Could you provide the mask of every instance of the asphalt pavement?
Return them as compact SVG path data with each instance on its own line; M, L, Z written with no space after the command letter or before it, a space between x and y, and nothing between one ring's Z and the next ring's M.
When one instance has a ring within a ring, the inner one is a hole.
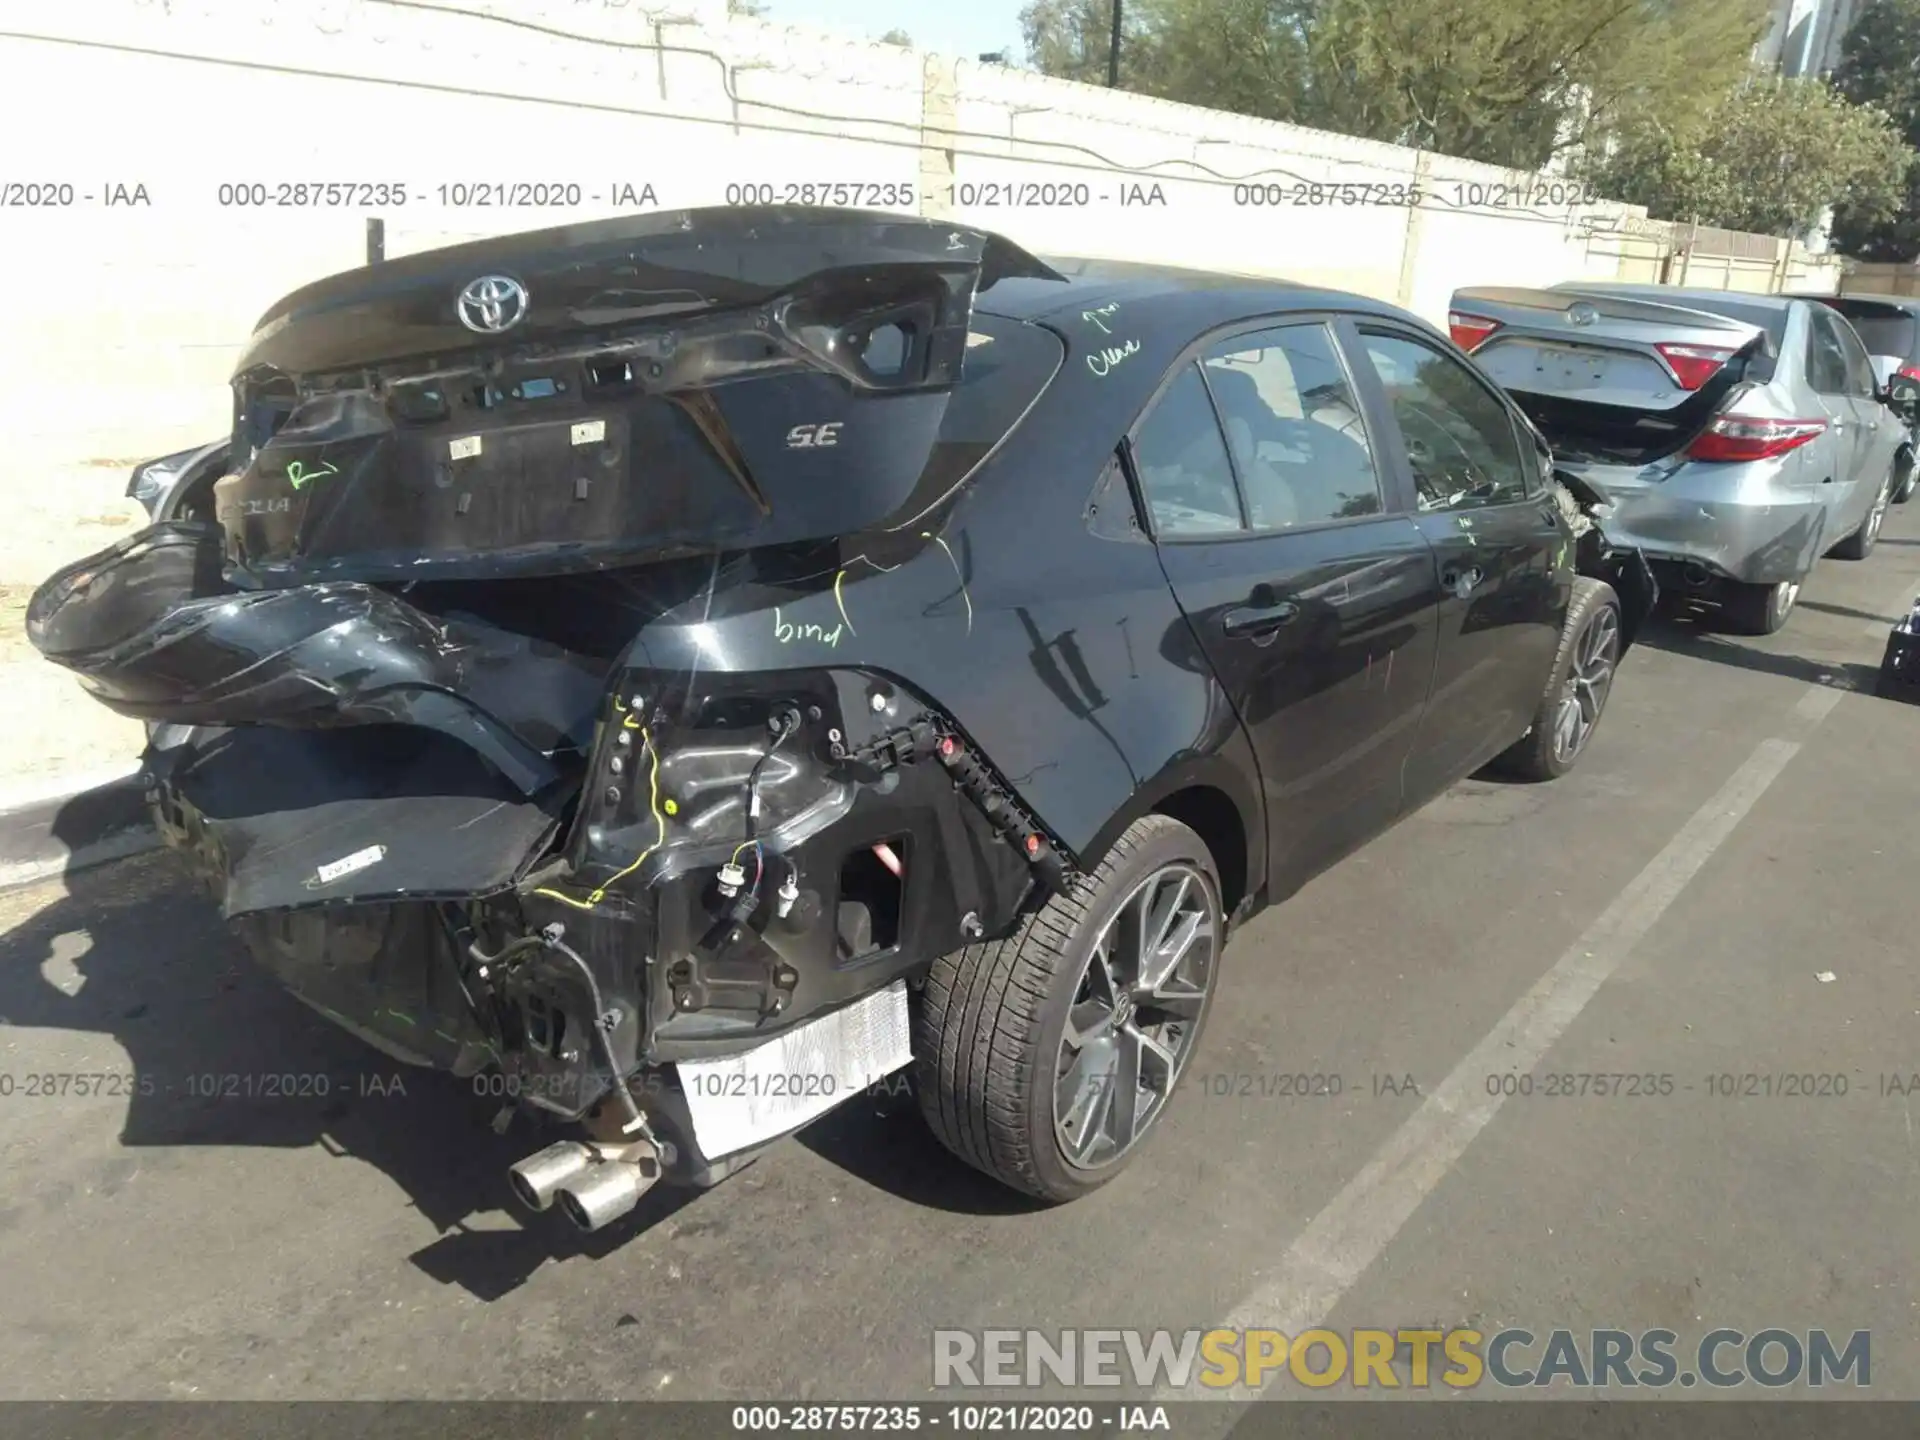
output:
M1244 930L1232 946L1202 1054L1161 1131L1127 1176L1059 1210L1034 1209L946 1156L903 1093L862 1096L709 1193L653 1192L632 1221L594 1238L513 1210L504 1169L540 1142L522 1125L495 1136L492 1102L461 1081L398 1068L292 1001L254 969L168 855L148 855L1 897L0 1272L0 1398L913 1398L929 1394L934 1329L1273 1326L1672 1329L1690 1340L1715 1328L1871 1331L1873 1394L1920 1399L1919 1211L1920 1016L1911 895L1920 846L1920 711L1870 693L1887 626L1920 592L1920 503L1894 513L1869 561L1824 560L1782 634L1728 638L1697 617L1669 618L1628 657L1594 745L1573 777L1546 787L1468 781ZM1581 1075L1669 1076L1638 1094L1596 1094ZM29 1076L105 1075L79 1093L30 1083ZM1301 1099L1281 1076L1328 1076Z

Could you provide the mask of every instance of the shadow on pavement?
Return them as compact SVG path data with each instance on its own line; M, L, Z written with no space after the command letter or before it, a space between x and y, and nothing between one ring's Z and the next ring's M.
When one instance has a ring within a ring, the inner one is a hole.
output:
M1635 642L1648 648L1756 672L1873 695L1879 680L1878 664L1821 660L1764 650L1722 632L1718 614L1705 606L1680 608L1651 618ZM1874 619L1872 615L1803 601L1800 608L1817 609Z
M1882 624L1890 628L1902 617L1898 616L1887 616L1850 607L1803 599L1798 602L1798 609L1851 618Z
M478 1093L477 1083L402 1065L339 1030L279 987L223 928L213 901L185 877L171 856L161 852L68 876L68 893L0 936L0 1026L110 1035L129 1057L122 1076L98 1092L127 1097L120 1142L130 1148L191 1146L310 1147L372 1165L391 1178L442 1236L410 1257L425 1274L488 1301L509 1294L548 1261L609 1253L697 1198L700 1192L662 1187L649 1194L635 1214L598 1235L581 1235L556 1215L527 1216L525 1226L480 1229L467 1223L478 1212L515 1211L506 1180L506 1167L555 1137L520 1119L502 1136L488 1125L502 1103Z
M926 1208L971 1215L1010 1215L1030 1213L1047 1207L994 1181L956 1158L938 1141L920 1116L918 1102L904 1073L878 1083L866 1097L847 1103L798 1133L796 1141L825 1160L882 1191Z

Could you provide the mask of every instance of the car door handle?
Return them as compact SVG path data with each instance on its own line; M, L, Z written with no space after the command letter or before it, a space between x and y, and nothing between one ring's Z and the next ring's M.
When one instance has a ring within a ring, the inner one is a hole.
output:
M1464 598L1481 583L1484 578L1483 572L1477 568L1450 569L1443 572L1441 579L1443 587L1459 598Z
M1272 604L1243 606L1226 612L1221 621L1226 635L1235 638L1254 638L1269 637L1298 616L1300 606L1294 601L1280 601Z

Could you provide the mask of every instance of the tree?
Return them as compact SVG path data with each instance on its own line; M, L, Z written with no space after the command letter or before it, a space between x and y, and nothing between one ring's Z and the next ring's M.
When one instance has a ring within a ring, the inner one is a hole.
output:
M1920 152L1920 0L1874 0L1847 35L1835 79L1838 90L1854 103L1875 105L1889 114L1910 152ZM1836 248L1863 260L1909 262L1920 256L1920 165L1911 156L1903 178L1904 198L1893 215L1876 219L1851 203L1837 207L1833 233Z
M913 46L912 38L904 29L894 28L889 30L879 37L879 43L909 48Z
M1530 169L1644 113L1695 114L1738 82L1766 25L1767 0L1393 0L1128 0L1121 83L1166 98ZM1105 0L1033 0L1021 15L1031 63L1047 73L1096 82L1103 78L1110 10Z
M728 15L748 18L764 18L767 12L767 6L763 0L728 0L727 7Z
M1892 215L1899 205L1907 166L1907 149L1889 118L1875 107L1853 105L1820 80L1765 78L1738 89L1700 117L1676 125L1648 115L1618 134L1611 152L1582 167L1586 179L1606 195L1647 206L1654 218L1688 220L1766 234L1798 233L1815 226L1830 205L1878 220Z
M1029 0L1020 13L1020 25L1029 63L1044 74L1090 84L1105 85L1112 30L1112 0ZM1123 9L1123 33L1120 70L1120 88L1143 90L1139 46L1148 39L1139 19L1140 0L1128 0Z

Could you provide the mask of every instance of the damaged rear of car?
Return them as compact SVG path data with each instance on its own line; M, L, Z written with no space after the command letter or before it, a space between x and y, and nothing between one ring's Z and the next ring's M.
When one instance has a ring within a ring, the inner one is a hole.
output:
M1106 1183L1152 1129L1199 1042L1229 930L1474 768L1504 755L1537 779L1564 773L1580 754L1655 586L1638 552L1599 533L1593 496L1558 488L1513 408L1419 322L1377 302L1255 281L1144 271L1125 282L1039 260L991 233L881 213L777 208L672 213L506 237L396 260L308 285L267 312L238 368L226 459L175 465L157 524L50 577L29 605L29 636L108 707L149 721L151 799L164 833L209 881L232 928L295 995L395 1058L486 1080L509 1106L580 1127L512 1169L518 1198L598 1230L660 1179L709 1184L864 1087L911 1065L924 1114L951 1150L1013 1187L1059 1202ZM1253 530L1285 513L1265 534L1163 534L1169 514Z
M1016 425L1060 367L1065 347L1044 329L972 314L976 291L1043 266L993 236L863 214L738 212L586 226L435 252L307 286L264 316L238 372L228 473L167 495L173 518L53 576L34 597L32 641L114 710L152 722L148 767L162 830L207 874L234 929L293 992L394 1057L467 1075L496 1066L519 1103L590 1127L516 1173L522 1198L597 1228L664 1172L700 1181L908 1060L903 977L928 955L1005 925L1032 887L1060 877L1054 845L947 717L897 677L925 667L929 627L969 627L964 545L945 536L957 490ZM850 1005L825 1056L766 1054L768 1037Z
M1902 480L1902 426L1851 327L1824 306L1792 298L1648 286L1575 282L1547 289L1477 287L1455 291L1449 315L1453 338L1523 407L1552 444L1559 466L1608 496L1614 537L1644 549L1670 591L1716 600L1742 629L1765 634L1783 625L1815 560L1828 553L1860 559L1872 548L1890 496Z

